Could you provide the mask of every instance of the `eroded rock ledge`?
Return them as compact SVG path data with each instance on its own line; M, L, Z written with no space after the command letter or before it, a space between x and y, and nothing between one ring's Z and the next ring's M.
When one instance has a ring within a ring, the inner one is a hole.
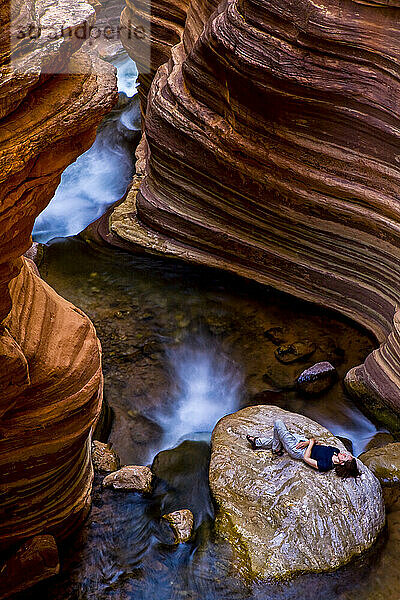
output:
M274 457L270 451L252 451L246 439L246 434L272 435L274 419L283 419L289 430L309 438L314 437L323 444L333 445L344 450L343 444L324 428L306 417L274 407L264 405L245 408L220 420L213 432L209 477L211 490L218 507L215 525L216 533L230 543L234 552L233 565L243 578L261 580L285 579L300 573L329 571L345 564L352 558L371 547L384 525L385 513L380 484L374 475L358 460L358 465L362 473L357 482L353 479L342 480L333 472L319 473L304 463L290 458L286 453L281 457Z
M349 389L394 429L400 430L400 315L398 311L400 287L399 255L400 189L399 137L400 115L400 13L397 1L389 5L326 0L316 4L308 0L279 0L256 2L251 0L191 1L183 28L183 3L169 0L169 20L180 27L182 41L173 46L170 59L158 69L150 90L145 125L145 180L134 185L125 202L111 216L111 231L129 244L227 269L339 311L371 330L382 345L346 377ZM155 49L165 42L151 65L152 72L172 44L171 27L157 17L166 6L156 2L151 21L151 40ZM126 13L133 13L130 2Z
M41 36L31 53L21 41L19 71L9 65L9 2L0 2L0 71L0 420L0 551L39 533L54 533L58 538L67 534L83 519L90 505L92 470L90 459L90 432L99 412L102 396L101 350L93 325L83 313L57 295L39 276L32 263L21 257L31 244L31 232L35 218L51 199L64 169L93 143L97 126L116 99L116 81L113 67L78 50L83 41L74 36L53 43ZM52 26L51 15L57 15L58 23L67 23L72 31L80 25L94 22L95 14L92 6L87 0L55 2L13 2L13 18L23 28L33 20L36 26Z

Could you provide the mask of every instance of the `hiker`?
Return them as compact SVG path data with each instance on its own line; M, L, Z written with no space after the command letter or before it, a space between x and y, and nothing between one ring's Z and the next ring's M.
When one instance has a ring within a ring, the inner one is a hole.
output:
M274 422L273 438L260 437L247 435L247 439L254 450L263 449L271 449L273 453L279 456L283 454L283 447L293 459L302 460L312 467L321 472L325 472L334 469L337 475L344 479L350 477L356 477L360 475L357 465L356 459L348 452L344 452L335 447L320 444L313 438L308 440L303 436L289 432L283 421L279 419Z

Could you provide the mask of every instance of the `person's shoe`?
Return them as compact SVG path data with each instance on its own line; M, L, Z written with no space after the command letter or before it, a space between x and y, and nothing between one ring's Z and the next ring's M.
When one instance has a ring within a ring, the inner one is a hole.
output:
M252 449L254 450L258 449L257 448L255 441L256 437L254 436L246 435L246 438L247 440L250 444Z
M284 452L281 448L281 450L277 450L277 451L272 450L272 454L276 456L281 456L285 453Z

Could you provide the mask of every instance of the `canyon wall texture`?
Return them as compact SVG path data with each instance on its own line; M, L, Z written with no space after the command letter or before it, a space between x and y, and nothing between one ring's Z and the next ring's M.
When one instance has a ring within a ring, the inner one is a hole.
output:
M4 550L26 538L43 532L63 536L72 530L84 517L89 507L92 476L89 442L91 428L100 410L102 393L101 350L93 325L83 313L57 295L40 277L33 264L21 256L32 245L31 234L35 218L51 199L64 169L93 143L97 125L116 100L116 81L113 67L79 50L82 41L73 35L61 40L38 39L30 50L22 38L19 53L20 66L16 71L10 63L10 6L8 2L0 2L1 35L0 49L0 387L0 550ZM24 27L33 19L36 27L67 22L73 30L81 25L94 23L95 13L91 4L83 0L79 2L14 2L12 8L14 22Z
M110 228L116 242L127 247L140 247L223 268L337 310L365 326L376 335L382 345L346 377L350 390L394 429L400 431L400 319L399 309L400 277L399 252L400 230L400 2L364 3L347 0L324 0L317 4L308 0L194 0L188 5L172 0L153 3L150 24L152 52L151 75L170 53L170 59L158 68L149 92L141 153L145 180L136 179L126 199L111 215ZM125 14L137 19L141 14L141 3L128 1ZM125 39L128 52L133 48Z

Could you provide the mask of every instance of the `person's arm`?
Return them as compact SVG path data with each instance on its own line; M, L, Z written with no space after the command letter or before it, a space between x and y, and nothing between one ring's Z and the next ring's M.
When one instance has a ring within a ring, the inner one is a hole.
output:
M316 460L311 458L311 452L316 440L313 438L309 440L308 446L304 454L303 459L306 463L313 467L313 468L318 469L318 465Z

